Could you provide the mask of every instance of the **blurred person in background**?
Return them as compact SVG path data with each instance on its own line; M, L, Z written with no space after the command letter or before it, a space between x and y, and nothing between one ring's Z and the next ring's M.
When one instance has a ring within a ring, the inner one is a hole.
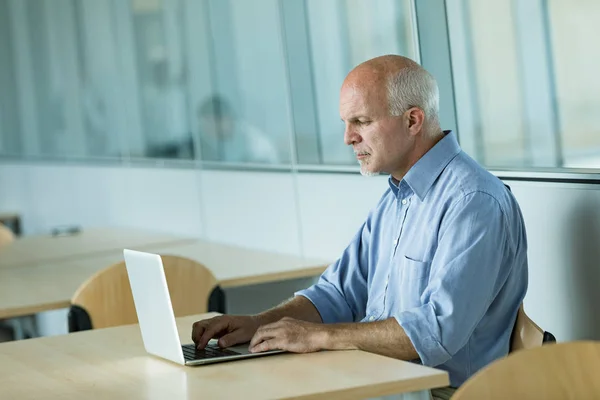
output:
M200 133L202 160L238 163L261 163L274 164L280 162L280 156L275 146L267 135L254 125L237 117L229 102L217 94L205 100L198 108L197 111Z

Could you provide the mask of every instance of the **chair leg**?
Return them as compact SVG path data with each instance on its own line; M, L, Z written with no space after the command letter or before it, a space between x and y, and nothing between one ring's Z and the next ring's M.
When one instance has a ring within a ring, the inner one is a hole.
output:
M14 318L7 320L8 325L12 327L14 334L13 333L14 340L21 340L29 338L34 338L39 336L39 333L37 329L37 326L34 315L27 316Z
M22 317L22 321L24 333L25 338L35 338L40 336L36 320L35 315L29 315L31 316Z
M226 314L226 300L225 293L220 286L216 286L211 293L209 297L208 304L208 312L217 312L222 314Z
M0 322L0 343L4 342L13 341L14 339L14 330L12 326L9 321L3 320L1 321Z

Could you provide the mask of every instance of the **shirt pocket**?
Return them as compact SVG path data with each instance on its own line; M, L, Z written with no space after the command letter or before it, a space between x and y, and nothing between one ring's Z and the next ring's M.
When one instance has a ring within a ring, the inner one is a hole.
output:
M401 285L400 292L402 308L404 310L421 306L422 304L421 298L428 284L430 271L431 262L419 261L404 255L402 262L400 274L401 274Z
M429 275L430 268L431 262L424 261L420 261L413 258L405 255L403 259L401 268L402 280L416 281L421 280L428 279Z

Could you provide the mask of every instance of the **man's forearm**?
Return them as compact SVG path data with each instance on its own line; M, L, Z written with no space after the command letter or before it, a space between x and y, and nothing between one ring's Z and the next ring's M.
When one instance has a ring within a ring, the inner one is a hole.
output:
M259 320L260 324L263 325L276 322L285 317L288 317L304 321L316 323L322 323L321 317L318 311L311 301L303 296L295 296L289 300L269 310L256 315L255 317Z
M406 360L411 360L418 359L419 356L409 338L403 329L393 317L386 320L373 322L323 325L324 335L322 335L323 343L322 348L330 350L335 350L358 349L399 359Z

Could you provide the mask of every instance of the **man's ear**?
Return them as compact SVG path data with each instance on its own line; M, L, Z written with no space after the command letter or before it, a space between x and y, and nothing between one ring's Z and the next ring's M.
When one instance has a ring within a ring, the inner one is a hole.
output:
M425 115L423 110L417 107L412 107L407 110L405 114L407 119L407 123L410 134L414 136L421 132L424 124L425 119Z

